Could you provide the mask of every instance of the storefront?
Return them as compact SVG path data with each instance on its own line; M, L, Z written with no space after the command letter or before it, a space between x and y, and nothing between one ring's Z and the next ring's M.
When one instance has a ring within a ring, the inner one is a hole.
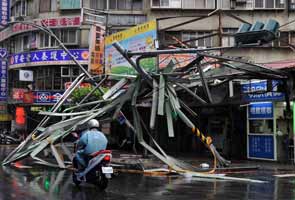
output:
M291 121L286 116L286 106L284 93L278 92L278 88L279 82L277 81L255 80L256 81L247 82L242 84L242 91L244 100L248 101L249 103L247 107L247 158L252 159L279 161L286 161L288 153L287 141L290 134L290 127L292 127ZM272 88L272 91L266 93L267 87Z

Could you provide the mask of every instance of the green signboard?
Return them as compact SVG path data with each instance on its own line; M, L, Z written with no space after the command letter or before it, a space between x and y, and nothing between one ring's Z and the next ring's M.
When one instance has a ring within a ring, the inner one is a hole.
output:
M82 0L60 0L60 8L61 10L66 9L80 9L81 7L81 3L80 1Z
M293 132L295 138L295 101L293 101ZM295 149L294 150L295 152ZM295 160L294 161L295 163Z

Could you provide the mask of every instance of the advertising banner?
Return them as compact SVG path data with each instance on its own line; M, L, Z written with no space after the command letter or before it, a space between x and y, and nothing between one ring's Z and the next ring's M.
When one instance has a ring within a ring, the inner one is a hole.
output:
M75 64L71 57L65 51L60 49L55 49L57 50L44 50L27 52L21 53L13 54L10 59L10 64L9 69L24 67L29 66L52 65L64 65ZM76 60L80 62L82 64L88 64L89 54L89 50L87 49L70 49L71 54L75 56Z
M0 27L2 27L6 26L9 20L9 19L10 13L9 15L10 6L9 4L10 0L1 0L0 3Z
M57 102L61 97L63 93L63 91L59 92L47 91L35 91L34 94L34 103L49 104L53 104Z
M65 16L65 17L45 18L32 20L32 22L38 25L43 25L53 29L55 28L80 27L81 23L81 16ZM38 29L28 24L16 23L4 29L0 32L0 42L14 35L24 32L31 32L31 34L33 30L37 30Z
M279 82L274 80L272 81L273 91L267 92L267 82L266 80L263 80L259 81L243 83L241 88L243 96L243 100L248 101L260 101L279 100L283 100L285 96L284 93L278 92L277 91L277 86Z
M174 66L174 68L181 68L186 66L190 63L195 59L196 59L196 54L192 54L186 53L188 54L163 54L159 55L159 69L163 69L168 66L169 62L173 62ZM208 57L203 57L205 58L201 61L202 65L203 63L214 62L216 61L216 59ZM213 64L215 65L210 64L211 66L216 68L219 67L219 64ZM218 53L217 51L216 53Z
M27 89L17 88L13 88L12 91L12 99L18 101L23 101L24 97L24 93L28 91Z
M126 49L132 51L136 51L155 50L155 41L157 38L157 28L156 21L152 21L145 23L117 33L110 35L105 38L105 65L107 74L120 74L129 75L137 73L129 64L125 59L112 45L113 43L118 42ZM150 71L154 70L156 65L156 58L149 58L141 60L141 65L145 70Z
M263 102L259 103L251 103L249 106L248 112L249 119L272 119L274 115L273 110L273 103L271 102Z
M260 134L262 135L248 135L248 149L249 149L248 153L248 157L251 158L273 159L275 159L275 154L274 149L275 151L274 144L275 140L273 135L266 135Z
M93 74L101 74L103 73L104 55L104 39L105 29L104 27L99 25L96 25L91 27L89 41L89 53L90 51L89 62L88 71L89 71Z

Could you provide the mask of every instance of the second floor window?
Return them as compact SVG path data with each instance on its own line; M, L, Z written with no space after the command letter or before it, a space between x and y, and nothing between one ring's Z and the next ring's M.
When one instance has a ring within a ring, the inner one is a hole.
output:
M254 7L255 8L267 9L280 8L284 8L285 4L285 0L255 0Z
M39 3L39 9L40 13L45 12L49 12L58 10L57 9L57 0L49 0L43 1L45 0L40 0Z
M23 16L27 16L28 12L28 1L26 0L19 0L21 1L17 1L13 7L11 9L12 13L11 15L16 17Z
M90 0L90 8L92 9L96 9L103 10L107 8L107 0Z
M58 30L55 30L53 31L56 36L66 45L77 45L78 43L78 37L77 30L73 29L62 29ZM41 32L40 31L39 38L39 46L40 48L57 47L59 46L58 42L51 36L45 33Z
M214 9L215 5L215 0L183 0L182 3L182 7L186 9Z
M152 0L152 7L168 8L181 8L181 0Z

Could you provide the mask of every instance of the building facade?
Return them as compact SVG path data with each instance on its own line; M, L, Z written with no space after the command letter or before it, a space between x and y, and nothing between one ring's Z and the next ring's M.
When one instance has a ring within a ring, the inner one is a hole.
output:
M9 0L1 5L2 10L7 9L8 16L0 16L1 19L5 19L7 23L2 23L0 34L0 48L7 50L9 56L5 58L6 63L7 77L4 84L5 88L5 98L1 99L1 128L13 131L27 132L29 134L39 122L41 117L36 114L41 110L49 110L61 96L67 87L82 71L73 61L65 51L51 35L34 26L23 23L15 23L19 21L29 22L50 28L53 32L70 51L84 68L87 69L89 61L89 45L90 29L94 23L99 22L106 23L106 19L108 20L106 29L109 34L146 21L147 18L144 9L144 4L142 0L131 1L127 0L106 0L102 1L92 0L74 0L70 1L64 0Z

